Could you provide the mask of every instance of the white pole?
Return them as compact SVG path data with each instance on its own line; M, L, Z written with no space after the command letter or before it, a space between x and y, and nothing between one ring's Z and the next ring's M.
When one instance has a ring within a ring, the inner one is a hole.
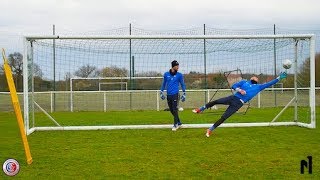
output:
M312 36L310 40L310 93L309 97L310 101L311 117L311 126L312 128L316 128L316 123L315 102L315 66L315 36Z
M29 90L28 81L28 42L25 38L24 41L24 48L23 65L23 88L24 106L24 120L26 133L28 132L29 128L29 99L28 88Z
M73 112L73 92L72 94L73 90L72 87L73 89L72 82L72 78L70 78L70 111Z
M298 51L298 42L300 41L296 40L294 48L294 54L295 52L294 56L295 60L294 58L294 73L295 71L294 78L294 95L295 99L294 110L294 121L297 122L298 120L298 97L297 92L298 94L297 87L297 76L298 72L297 68L298 54L297 55Z
M51 108L50 106L51 110L51 114L53 111L53 93L54 92L50 91L50 100Z
M160 96L159 91L156 91L157 107L157 111L161 110L160 109L160 104L159 99L160 101L159 96Z
M261 108L261 95L260 94L262 93L258 93L258 108Z
M106 112L107 105L106 104L106 92L105 91L103 92L104 98L103 102L104 100L104 112Z

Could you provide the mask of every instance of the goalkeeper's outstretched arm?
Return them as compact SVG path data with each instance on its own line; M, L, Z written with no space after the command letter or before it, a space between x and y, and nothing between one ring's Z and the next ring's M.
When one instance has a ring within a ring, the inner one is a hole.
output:
M286 78L287 76L288 75L284 72L282 72L278 77L266 83L260 85L260 91L264 90L264 89L269 87L277 83L282 79Z

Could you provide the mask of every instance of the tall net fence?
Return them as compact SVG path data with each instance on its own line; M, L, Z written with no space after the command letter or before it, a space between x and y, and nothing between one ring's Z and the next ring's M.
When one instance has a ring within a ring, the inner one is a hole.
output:
M215 91L210 92L210 89L223 88L219 80L224 72L230 70L239 68L243 71L247 79L250 74L262 75L261 79L268 79L262 74L267 74L274 77L282 69L279 65L283 59L292 57L288 57L279 50L288 47L293 51L293 43L286 40L277 40L275 47L273 40L244 42L232 40L224 41L213 41L195 40L191 41L179 40L156 42L157 46L150 46L153 40L148 40L139 42L132 40L131 48L131 56L128 40L108 41L78 41L60 42L56 41L55 64L56 68L55 75L53 79L53 40L39 41L34 43L39 48L34 52L34 57L40 59L46 59L46 63L41 63L35 65L34 72L38 78L34 78L36 92L59 92L61 97L65 102L61 109L70 110L70 95L64 92L70 91L70 79L74 77L83 77L86 75L78 73L86 70L80 68L87 65L94 67L97 74L91 74L87 77L108 77L112 76L123 77L134 77L138 79L106 80L98 82L86 80L73 80L75 91L99 91L99 83L105 91L119 90L123 90L126 83L128 90L158 90L161 80L155 78L153 83L137 78L139 77L153 76L160 77L164 72L170 68L170 60L177 59L181 64L181 70L185 75L188 90L195 90L208 89L209 93L205 92L199 103L194 102L190 107L194 105L196 106L207 101ZM281 28L268 28L237 30L213 28L214 27L197 27L186 29L166 31L166 30L161 31L149 30L132 26L131 28L127 27L115 28L110 30L85 32L86 33L76 33L66 30L58 34L65 35L79 35L83 36L92 35L203 35L221 35L250 34L254 35L265 34L279 34L312 33L316 34L316 38L319 39L320 30L300 30ZM0 103L0 111L7 111L11 104L6 93L8 89L6 85L2 70L0 70L1 91L4 98ZM22 52L22 39L20 35L11 33L9 38L12 42L7 51L8 53L18 51ZM308 59L308 50L306 44L299 42L299 59ZM58 107L56 96L47 95L50 100L48 108L53 109ZM269 59L268 63L259 63L258 67L250 68L251 64L256 63L254 58ZM286 82L275 87L293 87L292 83ZM277 106L280 101L273 97L273 102L267 103L271 106ZM66 67L65 62L58 60L63 58L71 58ZM320 51L320 41L316 40L316 52ZM1 36L3 43L8 41L8 37ZM102 83L114 83L107 87ZM152 70L143 70L145 65ZM100 63L104 61L114 61L110 63ZM304 80L302 77L299 84L303 84ZM107 67L103 73L98 71L102 71L103 67ZM160 109L165 105L160 102ZM267 66L273 66L269 70L266 69ZM224 59L218 61L217 56ZM241 60L245 56L252 57ZM151 108L157 107L157 102ZM81 108L78 110L85 110L85 108ZM52 104L51 99L55 99ZM148 61L153 60L152 64ZM0 32L1 35L6 32ZM206 61L203 60L206 55ZM276 61L276 67L273 61ZM264 100L259 102L263 104ZM243 65L239 65L241 61ZM249 53L252 55L245 55Z
M164 109L167 103L158 100L157 92L161 85L163 73L169 70L171 60L178 60L180 64L180 71L184 76L188 92L188 102L182 103L185 108L192 108L201 105L207 101L211 93L216 89L228 89L230 86L223 75L224 72L241 69L244 78L249 78L254 75L260 77L262 83L269 81L282 71L282 60L287 59L294 60L296 46L298 55L297 69L292 68L288 71L289 77L280 87L285 88L293 88L296 80L298 88L308 88L310 84L308 61L310 49L308 40L301 40L297 42L291 38L283 38L275 40L269 39L146 39L101 39L97 40L89 39L56 39L54 43L52 39L44 40L37 39L29 45L30 71L32 76L28 79L34 93L34 100L47 109L52 107L52 92L55 110L76 111L125 110ZM261 94L265 100L260 101L259 107L276 106L284 106L290 96L280 95L274 98L275 91L268 91ZM231 91L221 91L217 96L224 96ZM308 96L308 92L301 90L300 96ZM109 84L109 86L101 90L101 84ZM294 73L298 74L298 78L294 81ZM278 61L273 61L276 52ZM308 97L303 104L308 106ZM254 99L252 105L257 106ZM121 88L120 83L127 88Z

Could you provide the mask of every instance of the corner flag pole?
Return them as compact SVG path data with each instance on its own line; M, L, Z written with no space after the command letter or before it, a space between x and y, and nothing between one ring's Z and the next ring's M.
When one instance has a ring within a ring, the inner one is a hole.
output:
M16 116L20 131L21 136L23 143L24 148L27 161L28 164L31 164L33 160L32 159L28 142L24 126L23 119L19 102L15 86L13 79L12 72L5 55L5 51L6 50L2 49L2 55L4 62L4 69L8 85L10 92L12 103Z

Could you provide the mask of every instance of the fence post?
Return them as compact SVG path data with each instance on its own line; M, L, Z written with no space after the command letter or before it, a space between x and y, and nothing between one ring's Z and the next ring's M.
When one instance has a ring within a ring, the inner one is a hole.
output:
M106 92L105 91L103 92L104 98L103 97L104 104L104 112L106 112Z
M50 100L51 108L50 106L51 112L52 114L53 110L53 93L54 92L50 91Z
M261 107L261 103L260 105L261 101L261 97L259 92L258 95L258 107L259 109Z
M157 107L157 111L161 110L160 109L160 105L159 98L160 94L159 96L159 91L156 91Z

